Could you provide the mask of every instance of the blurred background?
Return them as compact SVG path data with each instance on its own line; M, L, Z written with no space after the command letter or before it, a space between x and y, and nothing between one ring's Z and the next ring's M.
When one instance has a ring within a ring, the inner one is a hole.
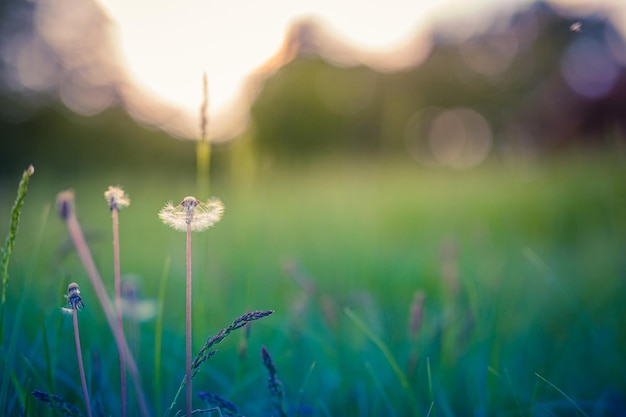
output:
M132 205L120 213L122 268L134 296L145 300L145 315L125 323L134 348L156 416L166 407L182 376L182 331L185 257L182 235L159 223L157 212L168 200L178 203L185 195L218 196L226 206L224 218L211 230L194 236L194 351L210 335L247 310L276 310L244 336L227 341L193 385L215 391L242 405L245 415L268 415L272 404L258 387L267 383L258 355L262 343L273 353L293 415L436 415L479 415L626 415L626 306L626 10L623 0L481 1L443 0L365 2L279 1L252 2L72 0L5 0L0 3L0 236L6 235L19 175L32 163L35 167L10 268L4 342L1 350L0 414L15 415L30 389L46 389L82 405L80 388L63 358L73 355L68 324L58 313L69 281L87 281L53 205L58 191L75 189L78 214L108 290L112 290L111 218L102 194L109 185L122 185L130 195ZM83 341L93 384L111 416L117 408L117 355L87 282L80 285L85 303ZM203 157L201 117L204 73L208 80L207 139L211 142L208 172L197 168Z
M540 157L583 147L589 149L623 149L625 123L626 7L619 1L472 2L439 1L363 6L343 2L336 6L268 4L266 11L244 4L224 6L188 2L175 5L87 1L35 1L5 0L1 7L2 31L0 70L1 175L17 172L30 163L65 174L89 166L89 170L128 167L163 170L192 164L195 149L189 141L201 138L202 73L209 74L209 139L216 144L216 165L246 171L270 163L295 162L325 156L411 157L418 165L467 169L486 162Z

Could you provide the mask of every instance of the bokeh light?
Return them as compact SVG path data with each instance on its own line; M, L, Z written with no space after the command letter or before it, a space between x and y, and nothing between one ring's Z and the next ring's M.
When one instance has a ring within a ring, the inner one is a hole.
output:
M577 93L589 98L598 98L603 96L609 92L614 86L619 74L619 68L612 55L610 50L602 43L588 37L584 37L575 41L567 50L561 60L561 70L565 79L570 87Z
M409 120L405 132L405 143L409 152L414 159L427 166L444 166L459 169L471 168L478 165L486 159L490 153L493 141L492 129L484 116L474 110L467 108L444 109L433 107L418 110Z

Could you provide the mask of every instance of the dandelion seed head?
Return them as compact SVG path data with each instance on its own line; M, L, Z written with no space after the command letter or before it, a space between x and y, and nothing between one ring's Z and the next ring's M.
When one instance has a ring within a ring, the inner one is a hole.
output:
M69 295L76 294L80 294L80 292L78 284L74 282L73 282L68 285L68 293Z
M200 201L195 198L196 197L191 196L187 196L181 201L180 205L183 205L181 206L190 208L189 207L193 208L200 204Z
M68 293L66 296L67 300L67 308L71 307L72 310L75 309L79 310L85 307L81 299L78 283L73 282L68 285Z
M220 220L223 214L224 208L223 204L219 199L213 198L204 203L192 196L188 196L183 199L179 205L175 206L171 203L167 203L159 213L159 218L167 225L179 231L186 231L188 226L193 231L202 231L212 226Z
M121 209L130 206L130 200L128 196L121 187L109 186L107 190L103 193L106 200L109 204L111 210L116 209Z

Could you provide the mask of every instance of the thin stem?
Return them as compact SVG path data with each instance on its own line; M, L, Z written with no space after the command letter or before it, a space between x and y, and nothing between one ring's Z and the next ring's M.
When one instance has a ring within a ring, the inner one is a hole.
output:
M191 224L187 223L186 256L186 413L187 417L190 417L192 412L192 363L191 350L192 346L191 333L192 307L191 309L192 297L192 281L191 258Z
M163 331L163 307L165 303L165 295L167 287L167 280L170 261L169 257L166 258L159 288L158 305L158 310L155 327L154 364L154 398L156 398L156 415L162 415L161 410L162 406L160 401L162 397L161 392L161 358Z
M407 377L405 376L397 362L393 356L389 347L385 344L383 340L376 335L374 333L350 308L347 307L343 310L354 323L379 349L384 356L391 367L408 397L414 410L418 410L417 401L412 391Z
M201 137L197 144L196 149L197 171L197 179L198 193L204 195L209 195L209 173L211 148L208 136L208 109L209 105L208 88L208 81L206 71L203 75L203 100L200 109L200 123Z
M87 386L84 368L83 363L79 331L77 314L77 310L76 306L73 306L72 310L74 330L76 347L78 364L80 375L83 393L85 401L88 417L92 417L91 405L89 396Z
M128 370L133 380L140 410L140 414L144 417L150 416L146 400L142 390L142 386L139 371L124 336L123 332L119 332L115 320L115 313L108 297L101 278L95 265L76 215L73 205L73 193L66 191L67 194L61 193L57 198L61 217L65 220L68 232L94 289L100 304L105 314L109 326L115 338L119 351L123 351L125 355Z
M114 264L115 286L115 300L118 319L118 331L123 334L123 324L121 298L121 279L120 260L119 237L119 211L117 207L112 207L112 214L113 240ZM122 412L122 417L126 417L127 413L127 380L125 358L123 349L119 349L120 367L121 390Z
M535 375L540 379L549 385L553 388L569 401L580 413L581 414L586 417L590 417L589 416L580 406L578 406L576 402L562 390L554 384L536 372L535 371Z

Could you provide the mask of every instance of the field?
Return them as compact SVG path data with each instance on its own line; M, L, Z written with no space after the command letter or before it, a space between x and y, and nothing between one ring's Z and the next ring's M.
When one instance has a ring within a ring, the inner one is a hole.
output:
M244 312L272 309L274 313L226 337L194 379L194 392L210 391L234 402L245 416L559 416L626 416L626 166L623 157L579 154L558 159L485 167L468 172L427 170L407 161L320 162L297 169L267 169L253 179L235 181L225 173L211 179L211 194L220 198L226 207L223 219L208 231L193 234L193 351ZM0 415L58 416L30 394L34 389L57 394L84 412L71 317L61 313L69 282L80 283L85 308L78 313L83 354L95 415L120 416L119 366L116 346L99 303L54 206L58 191L74 188L78 217L107 290L113 295L112 215L102 195L109 185L122 185L133 203L120 212L121 271L138 290L144 316L125 320L126 337L138 364L152 416L164 415L184 376L185 235L162 224L156 215L166 202L198 194L193 174L122 172L75 178L56 178L34 169L10 263L3 340L0 349ZM12 205L21 173L0 183L0 236L7 235ZM260 355L262 345L271 353L284 391L284 403L277 404L267 388L268 374ZM136 400L131 386L129 409L136 416ZM210 408L196 396L194 408ZM176 408L185 409L182 395Z

